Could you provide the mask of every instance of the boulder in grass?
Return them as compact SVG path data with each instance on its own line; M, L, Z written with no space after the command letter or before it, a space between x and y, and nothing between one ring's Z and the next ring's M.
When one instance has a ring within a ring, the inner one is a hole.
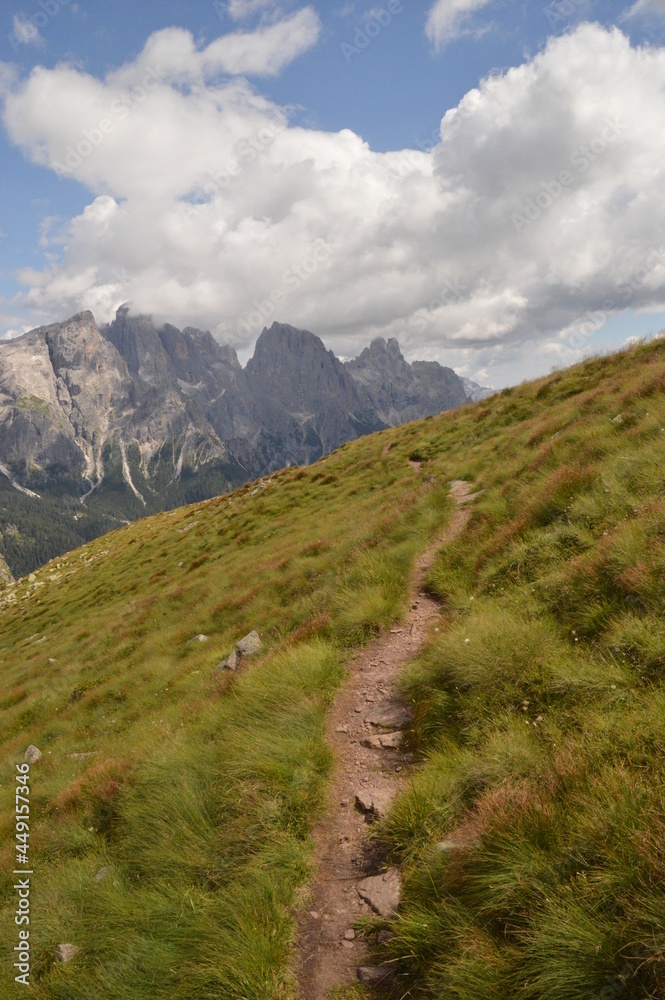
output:
M198 634L188 641L187 645L195 643L200 643L204 642L208 640L208 636L203 634Z
M389 986L392 972L391 966L386 965L375 967L362 966L358 968L357 973L358 979L361 984L370 985L387 988Z
M64 943L57 946L55 952L55 960L62 963L66 963L72 960L80 951L80 947L69 943Z
M258 633L254 630L237 642L233 651L228 657L220 662L215 669L215 673L220 673L226 671L235 672L239 667L244 658L260 652L262 647L262 643Z
M254 630L248 634L236 643L236 652L242 657L249 656L260 652L262 645L260 638L257 632Z
M228 657L220 662L215 669L215 673L220 673L226 671L235 672L238 668L240 658L239 658L235 649Z
M42 758L42 754L40 750L34 745L30 745L25 752L24 758L29 765L34 764Z
M95 876L95 882L99 884L109 877L113 875L116 870L116 866L112 865L101 867Z

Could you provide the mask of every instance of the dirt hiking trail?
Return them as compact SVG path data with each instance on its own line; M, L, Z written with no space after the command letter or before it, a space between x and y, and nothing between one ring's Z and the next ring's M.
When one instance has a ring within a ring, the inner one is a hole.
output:
M457 507L445 531L423 553L415 564L409 591L408 612L404 622L353 655L348 662L349 676L339 694L329 717L328 739L336 758L329 809L315 830L315 876L306 910L299 922L297 970L300 1000L325 1000L331 987L381 980L380 970L362 967L368 956L363 940L355 937L353 925L359 915L378 913L388 917L399 900L399 873L394 869L386 873L365 846L367 822L383 814L407 779L413 756L401 750L401 730L409 724L409 711L396 694L396 681L405 663L416 657L440 615L439 605L423 591L424 580L439 548L455 539L465 527L470 514L467 504L476 497L468 483L457 480L450 484Z

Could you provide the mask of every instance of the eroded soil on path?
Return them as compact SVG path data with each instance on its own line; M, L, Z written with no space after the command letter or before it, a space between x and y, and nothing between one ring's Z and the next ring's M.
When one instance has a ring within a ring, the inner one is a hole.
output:
M306 913L301 916L298 946L299 1000L324 1000L332 986L353 984L367 954L363 941L353 936L353 924L359 915L375 912L358 892L359 884L382 868L366 849L367 821L384 811L408 777L412 757L399 748L399 730L408 727L408 708L399 701L395 683L404 664L416 656L441 614L438 604L423 591L424 580L439 548L459 535L469 518L468 503L476 498L467 482L454 481L450 491L458 505L445 532L431 544L415 563L409 594L409 611L403 623L356 653L348 663L349 676L334 705L329 720L329 739L337 761L332 783L330 808L314 832L316 875ZM383 733L385 746L363 745ZM364 814L358 800L372 811Z

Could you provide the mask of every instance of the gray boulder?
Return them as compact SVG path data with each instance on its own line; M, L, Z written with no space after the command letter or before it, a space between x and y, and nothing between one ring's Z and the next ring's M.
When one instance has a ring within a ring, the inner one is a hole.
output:
M254 630L248 634L236 643L236 650L239 656L243 657L252 655L259 652L262 648L262 644L259 636L257 632Z
M357 890L362 899L378 914L387 919L393 916L399 904L401 888L401 876L399 870L395 866L382 874L367 878L357 886Z
M392 793L387 789L377 789L362 789L356 792L355 799L356 807L365 814L366 820L370 822L385 815L392 799Z
M215 669L215 674L227 671L234 672L238 670L243 659L253 655L261 651L262 647L262 642L257 632L254 630L236 642L235 648L230 655L219 663Z
M359 982L366 985L382 986L387 987L391 977L392 971L389 965L381 965L383 966L373 967L362 966L358 968L357 973Z
M42 754L40 750L34 745L30 745L25 752L24 757L28 764L32 765L38 761L42 758Z

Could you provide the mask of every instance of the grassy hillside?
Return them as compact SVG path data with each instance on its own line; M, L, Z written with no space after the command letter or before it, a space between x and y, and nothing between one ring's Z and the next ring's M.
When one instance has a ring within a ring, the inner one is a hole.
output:
M399 615L412 558L447 515L447 487L417 474L401 452L382 457L385 439L378 437L354 443L313 468L291 470L231 495L132 524L56 561L0 596L2 691L0 698L0 837L3 876L0 939L12 945L18 938L14 922L14 768L30 742L44 753L31 772L31 857L35 866L31 936L34 996L41 998L152 998L279 997L291 995L288 968L293 930L290 907L309 874L308 829L320 800L329 760L323 729L325 711L343 674L343 650L389 624ZM256 627L265 643L264 653L242 675L214 677L213 669L237 639ZM11 948L0 953L0 995L15 996L25 987L13 985ZM68 942L83 949L71 964L54 965L54 948ZM111 869L99 883L95 877L102 868ZM202 632L207 642L188 642Z
M13 767L31 742L45 755L31 773L31 855L33 862L33 995L41 1000L104 998L289 998L293 904L310 871L309 830L325 793L329 757L324 738L325 712L343 676L344 651L400 617L412 560L450 515L447 481L465 477L482 491L464 536L440 553L428 583L447 608L447 622L405 678L405 691L417 708L413 736L421 760L412 786L377 831L389 858L405 867L403 902L393 938L380 954L395 964L400 996L577 1000L665 995L665 808L665 618L665 343L658 341L504 393L474 406L354 442L311 468L287 471L256 487L130 525L52 563L0 596L2 691L0 697L0 826L3 873L14 869ZM265 640L264 652L239 676L216 678L212 669L238 638L255 627ZM0 938L14 946L14 876L4 875L1 890ZM9 947L0 954L0 996L15 996ZM64 941L82 948L72 963L54 965L53 949Z
M405 865L406 884L401 917L387 952L400 976L400 994L480 1000L520 997L583 1000L665 996L665 494L665 345L661 340L628 353L593 361L474 407L463 416L417 431L417 447L436 473L466 475L484 488L466 534L440 555L428 582L448 610L448 628L437 634L405 680L404 689L417 705L415 735L425 763L381 833L391 858Z

